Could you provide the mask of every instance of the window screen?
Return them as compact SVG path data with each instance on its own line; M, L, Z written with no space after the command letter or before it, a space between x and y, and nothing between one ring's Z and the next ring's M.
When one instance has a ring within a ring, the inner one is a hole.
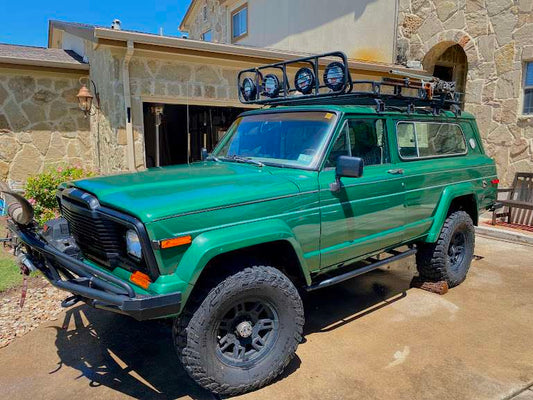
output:
M207 42L211 42L212 40L212 32L213 31L209 30L202 34L202 40Z
M466 145L463 133L459 125L455 124L422 122L404 123L398 123L397 130L397 134L400 156L406 159L434 157L463 154L466 152Z
M533 62L527 62L525 70L525 82L524 97L524 101L523 114L533 114Z
M247 6L232 14L232 39L238 38L243 35L247 33Z

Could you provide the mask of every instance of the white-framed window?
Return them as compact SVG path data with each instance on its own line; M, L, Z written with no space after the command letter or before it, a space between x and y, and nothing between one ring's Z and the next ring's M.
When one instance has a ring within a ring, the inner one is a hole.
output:
M236 9L231 13L231 27L232 41L238 40L247 35L248 31L248 5L244 4Z
M204 5L202 8L202 18L205 23L208 19L208 9L207 5Z
M523 114L533 114L533 61L529 61L531 62L526 62L525 69L524 89L523 106Z
M442 157L462 155L467 154L466 141L462 129L458 124L452 123L429 122L415 121L402 121L397 124L396 130L399 154L402 159L407 160Z
M210 42L212 41L212 30L209 30L205 32L201 35L201 38L203 41Z

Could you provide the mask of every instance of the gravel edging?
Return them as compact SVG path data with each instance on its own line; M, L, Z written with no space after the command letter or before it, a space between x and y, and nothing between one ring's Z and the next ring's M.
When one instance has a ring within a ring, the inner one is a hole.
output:
M64 291L60 291L49 284L44 278L40 276L29 278L26 299L22 310L19 305L21 295L22 285L9 289L4 292L0 293L0 348L7 346L16 338L22 336L36 328L43 322L56 319L58 314L63 310L60 304L67 295Z

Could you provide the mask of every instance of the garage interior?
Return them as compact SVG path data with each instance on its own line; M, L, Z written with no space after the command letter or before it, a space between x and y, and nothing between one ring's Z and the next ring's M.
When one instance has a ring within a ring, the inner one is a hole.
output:
M200 160L202 147L210 152L224 135L232 123L245 108L230 107L172 104L143 103L146 168L155 167L159 161L160 166L183 164ZM158 119L156 115L157 111L161 112L159 131L159 160L157 156L157 125Z

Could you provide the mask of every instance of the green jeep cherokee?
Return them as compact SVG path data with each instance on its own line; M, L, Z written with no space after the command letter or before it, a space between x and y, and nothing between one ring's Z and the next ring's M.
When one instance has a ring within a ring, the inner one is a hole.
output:
M233 395L262 387L279 375L292 358L302 338L305 311L299 294L338 283L415 253L419 275L426 281L445 281L451 288L465 280L474 252L474 228L481 210L493 206L498 182L494 163L484 152L474 116L460 112L458 98L451 84L426 77L389 78L379 82L351 81L345 55L333 53L243 71L239 74L240 98L245 103L268 104L272 107L242 113L212 153L201 162L76 181L61 186L57 194L63 218L47 223L42 231L33 223L31 206L19 195L9 191L10 226L23 271L39 269L53 285L74 294L63 302L66 307L80 300L96 308L129 315L139 320L173 317L173 335L177 353L185 369L201 386L218 394ZM290 86L286 68L294 64L301 67ZM355 91L357 85L368 89Z

